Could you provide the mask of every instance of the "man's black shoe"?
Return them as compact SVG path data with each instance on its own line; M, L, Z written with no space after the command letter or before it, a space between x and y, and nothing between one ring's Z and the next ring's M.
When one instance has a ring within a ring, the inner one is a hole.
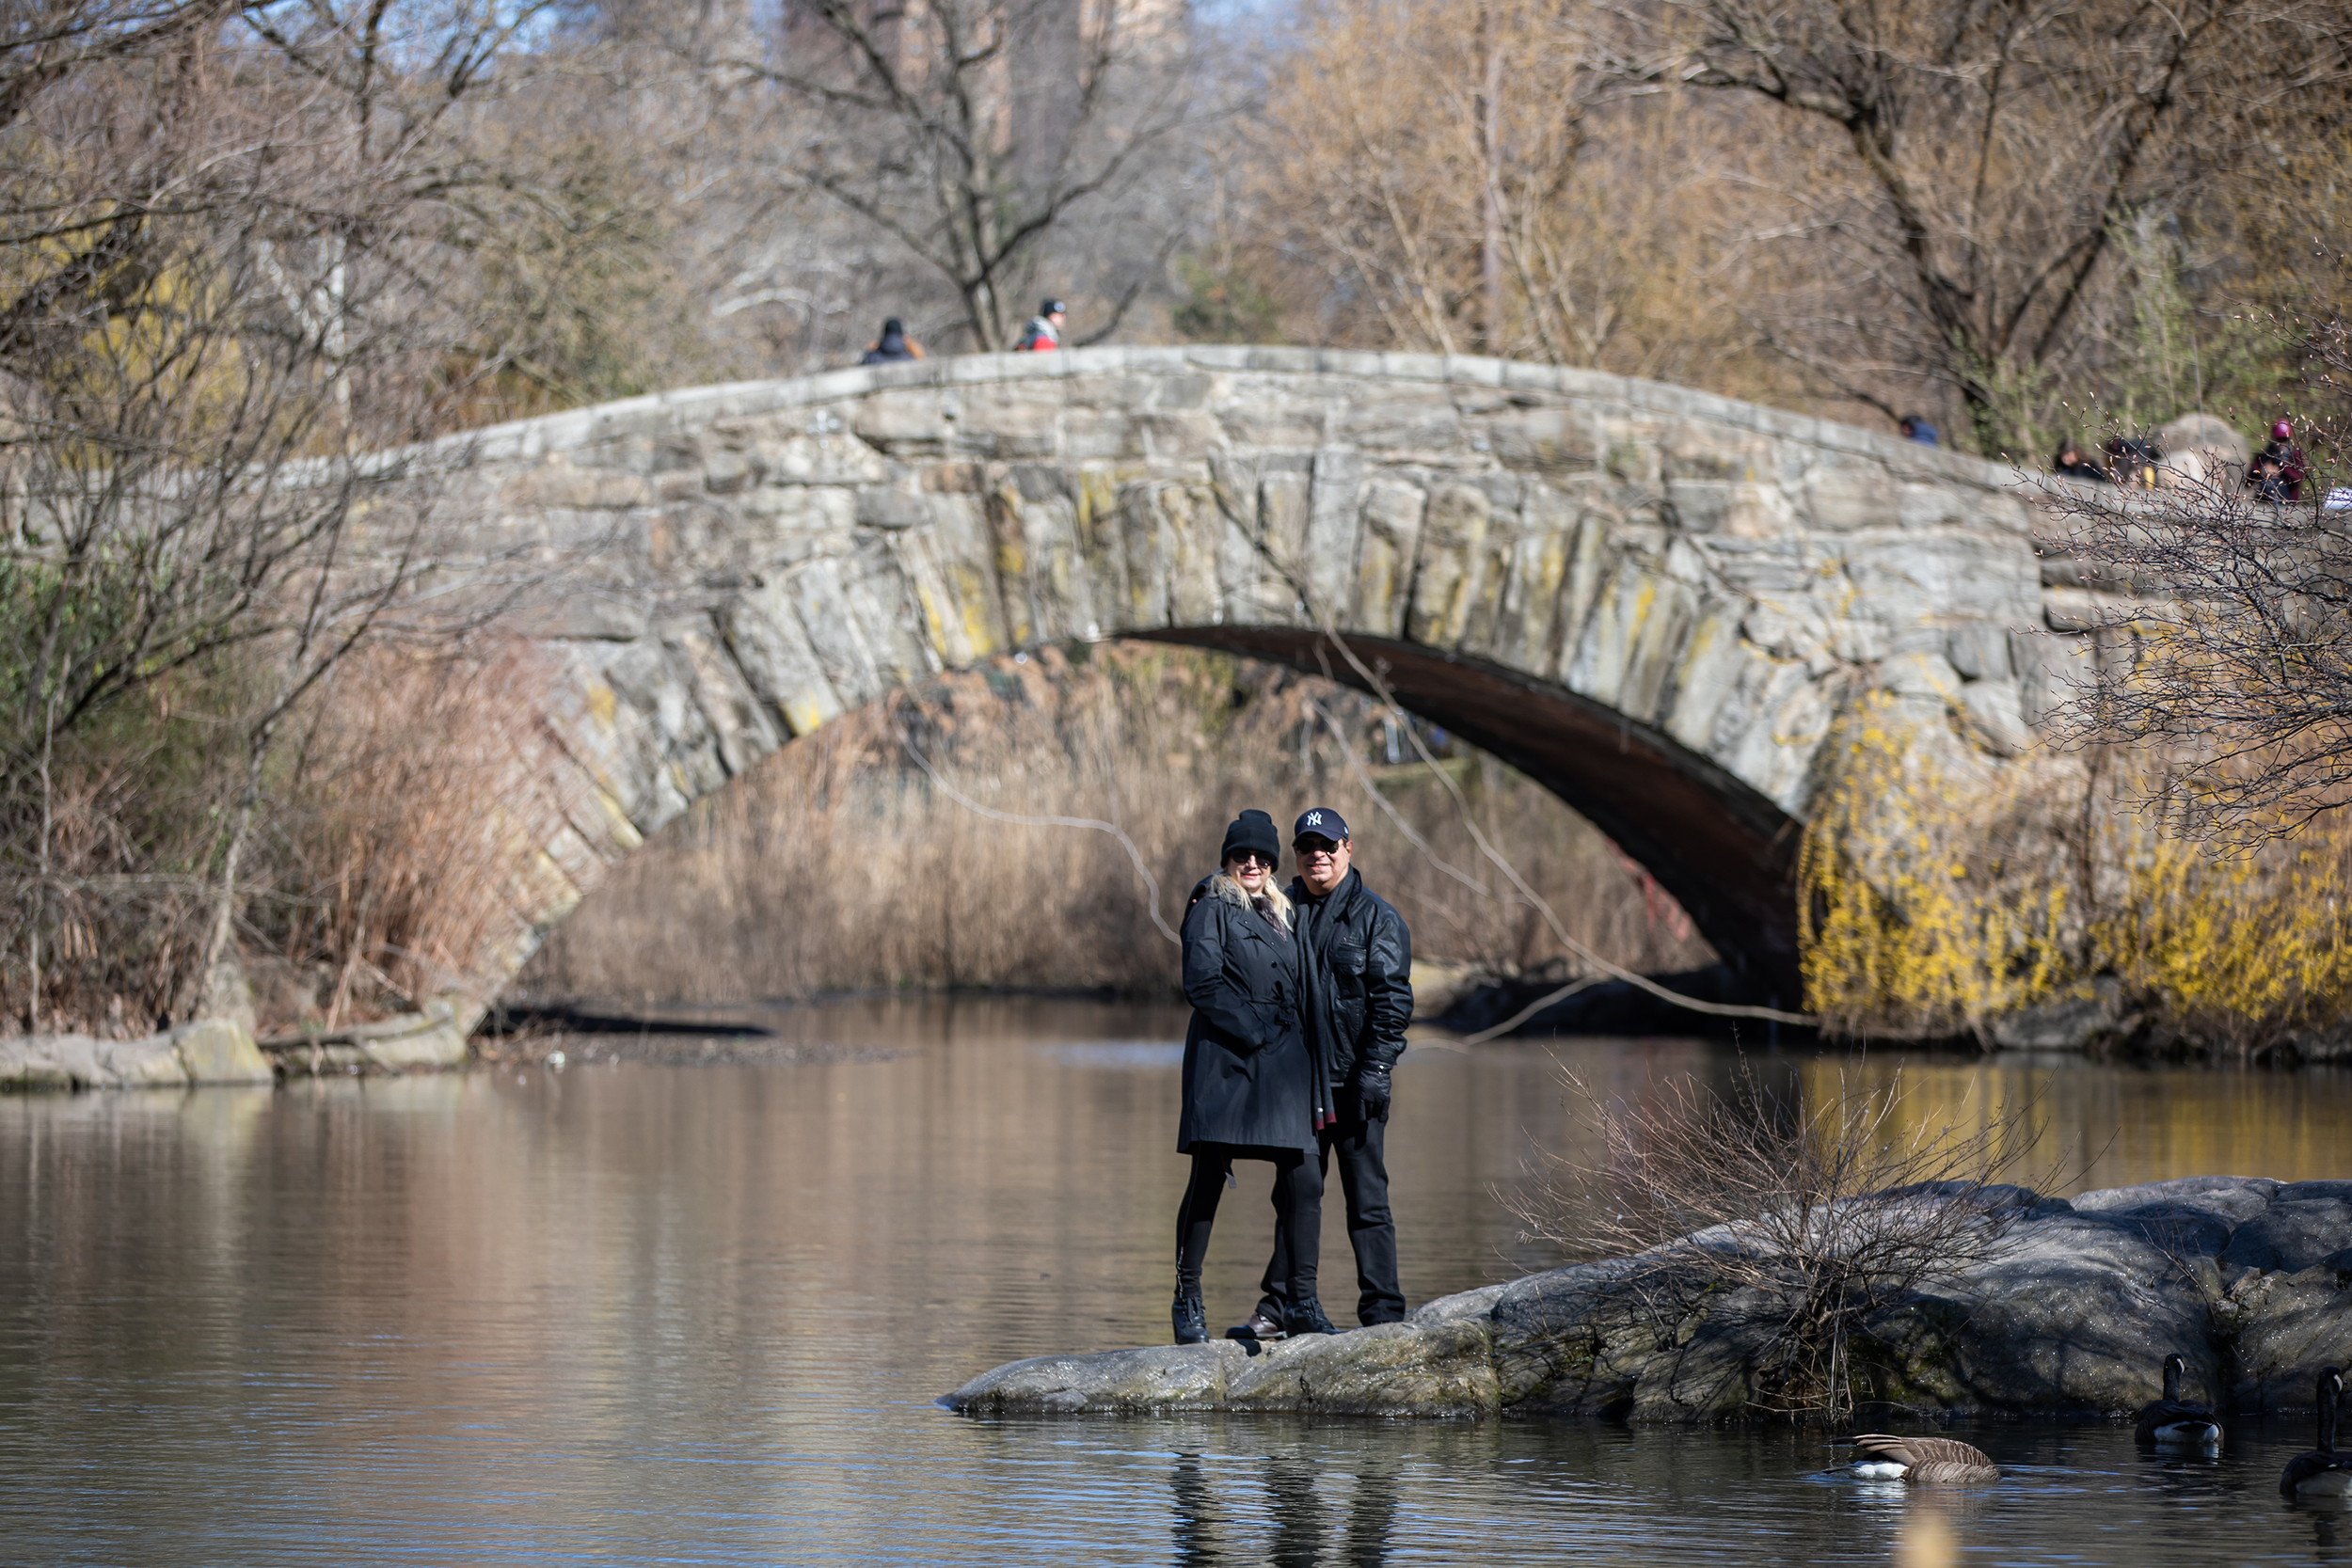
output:
M1288 1336L1283 1324L1261 1310L1255 1310L1246 1323L1228 1329L1227 1338L1232 1339L1281 1340Z
M1187 1292L1180 1288L1173 1299L1171 1313L1175 1343L1180 1344L1206 1343L1205 1310L1201 1297L1197 1291Z
M1327 1317L1317 1299L1310 1298L1305 1301L1294 1304L1287 1310L1285 1326L1291 1335L1318 1334L1330 1335L1338 1332Z

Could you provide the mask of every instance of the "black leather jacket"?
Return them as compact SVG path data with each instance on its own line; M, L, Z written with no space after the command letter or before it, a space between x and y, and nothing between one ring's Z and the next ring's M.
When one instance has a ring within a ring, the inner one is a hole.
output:
M1315 901L1295 879L1287 892L1300 911L1311 968L1308 981L1314 1038L1328 1085L1345 1087L1364 1061L1391 1067L1406 1049L1405 1032L1412 1015L1410 930L1393 907L1365 887L1353 868L1325 900Z

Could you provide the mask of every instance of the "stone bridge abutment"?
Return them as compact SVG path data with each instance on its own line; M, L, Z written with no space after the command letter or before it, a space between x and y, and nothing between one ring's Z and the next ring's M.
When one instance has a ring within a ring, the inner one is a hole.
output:
M1254 348L1109 348L922 362L648 397L481 432L452 499L500 546L594 547L593 564L528 620L535 684L513 694L540 719L543 813L515 805L516 929L486 969L500 981L618 856L793 736L929 674L1055 641L1139 637L1226 649L1350 678L1318 634L1326 617L1409 707L1495 753L1561 795L1652 871L1761 998L1798 999L1791 864L1837 716L1871 690L1989 760L2021 750L2053 695L2055 642L2026 499L2008 468L1832 423L1654 383L1487 359Z

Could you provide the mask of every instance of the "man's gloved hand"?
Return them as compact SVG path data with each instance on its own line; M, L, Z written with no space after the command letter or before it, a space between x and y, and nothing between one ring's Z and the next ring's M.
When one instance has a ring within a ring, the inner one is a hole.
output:
M1390 1067L1376 1062L1366 1062L1358 1070L1354 1082L1361 1115L1365 1120L1384 1119L1389 1112L1391 1091Z

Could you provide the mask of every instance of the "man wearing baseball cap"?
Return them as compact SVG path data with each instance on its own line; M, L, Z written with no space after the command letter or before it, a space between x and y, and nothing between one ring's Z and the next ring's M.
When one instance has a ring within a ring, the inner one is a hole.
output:
M1405 1315L1384 1150L1392 1066L1405 1049L1405 1032L1413 1011L1409 928L1392 906L1367 888L1354 867L1348 825L1338 811L1317 806L1299 816L1293 833L1299 871L1290 886L1305 968L1311 1035L1322 1087L1317 1141L1321 1164L1338 1164L1359 1285L1359 1320L1365 1324L1401 1321ZM1331 1332L1315 1305L1286 1299L1292 1269L1279 1239L1262 1283L1263 1297L1248 1323L1232 1331L1235 1338L1277 1338L1288 1333Z

